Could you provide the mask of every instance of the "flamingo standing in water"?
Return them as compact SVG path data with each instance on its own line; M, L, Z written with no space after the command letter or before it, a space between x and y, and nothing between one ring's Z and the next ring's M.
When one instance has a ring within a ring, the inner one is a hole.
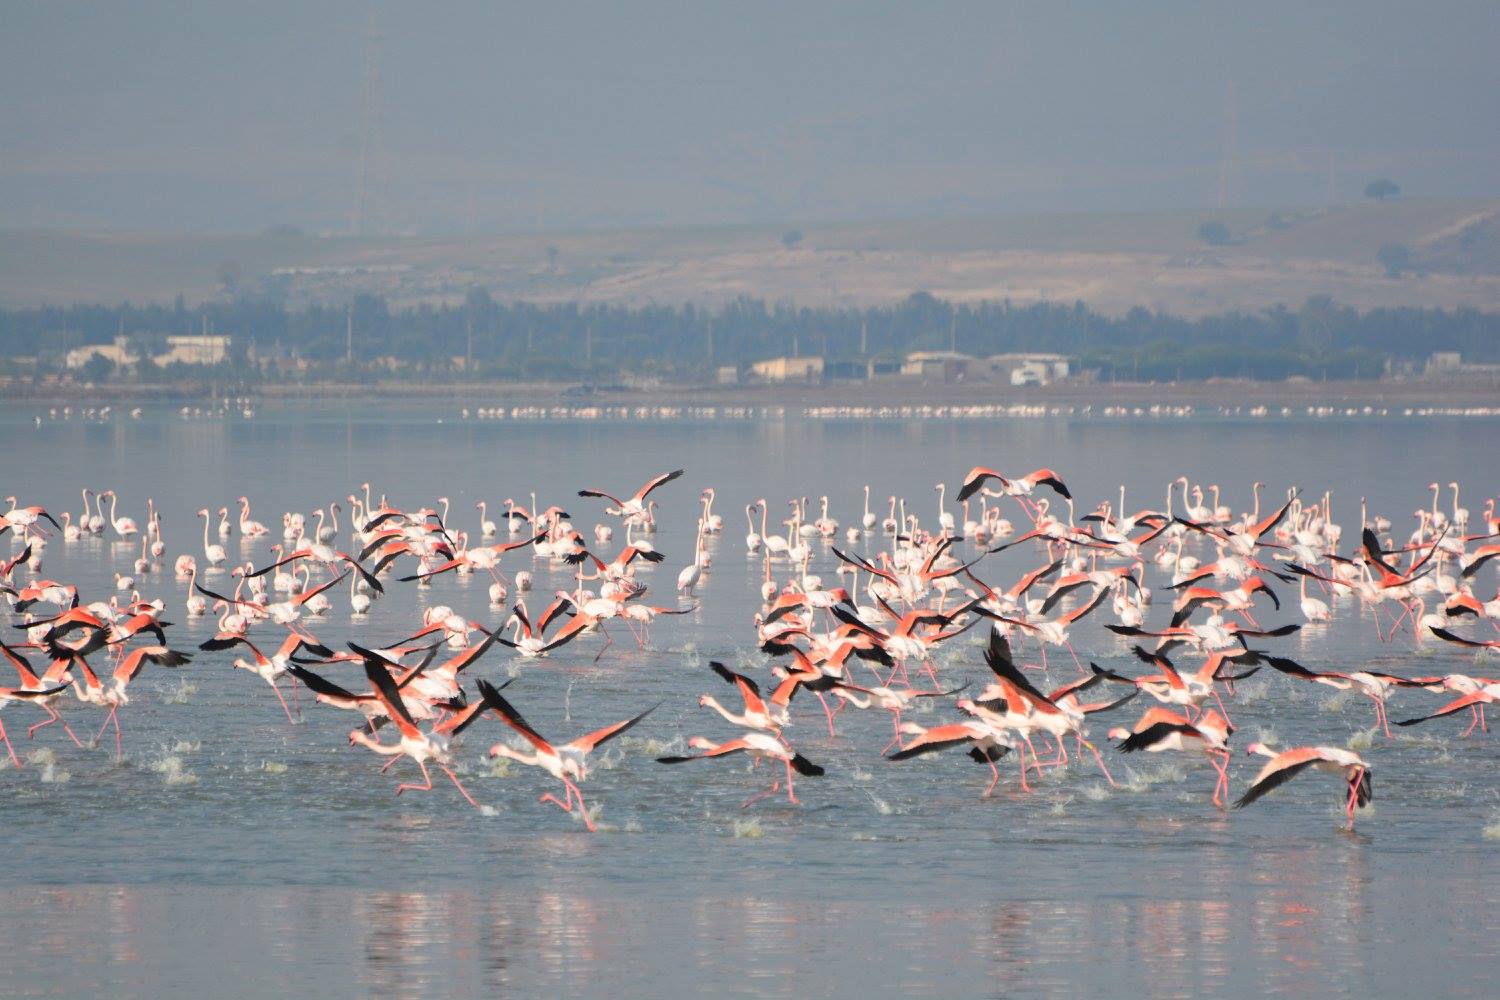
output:
M134 520L128 517L118 517L117 512L118 497L114 490L110 490L100 495L101 499L105 496L110 497L111 506L109 518L110 524L121 539L128 539L138 533L138 529Z

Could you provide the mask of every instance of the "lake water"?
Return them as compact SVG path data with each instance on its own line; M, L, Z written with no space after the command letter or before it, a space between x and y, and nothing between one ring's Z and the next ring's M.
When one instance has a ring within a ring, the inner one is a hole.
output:
M48 419L35 405L0 404L11 456L5 491L76 515L81 487L118 490L123 512L143 522L147 495L164 511L167 561L139 587L167 601L171 646L190 650L214 631L212 618L188 618L170 560L202 550L197 508L249 495L262 522L342 498L365 481L406 508L452 499L451 527L477 533L476 499L563 502L587 537L604 504L574 495L584 485L627 493L654 473L682 466L688 475L659 491L663 565L641 568L656 604L675 604L675 574L691 560L698 490L715 486L725 525L692 615L659 619L642 651L623 628L596 664L602 638L587 637L538 662L493 652L472 673L498 679L518 674L507 695L545 735L563 739L665 702L643 725L604 748L584 791L600 809L598 834L536 798L555 784L535 768L492 768L483 751L508 731L482 720L460 746L460 776L486 810L471 809L437 771L433 792L393 796L393 785L419 776L408 761L379 776L373 755L347 744L351 716L303 701L305 723L292 727L261 680L227 666L234 653L201 653L182 671L146 668L123 711L125 760L114 761L112 741L79 751L53 726L26 740L35 711L12 705L3 718L27 766L0 772L8 845L0 893L9 932L0 990L6 996L605 995L1492 995L1499 944L1500 824L1495 735L1457 738L1467 721L1444 720L1369 742L1377 801L1346 834L1338 780L1309 773L1246 811L1211 808L1212 769L1187 755L1105 756L1122 788L1077 762L1020 793L1009 757L995 798L979 798L990 772L953 752L897 764L880 759L891 721L882 711L843 712L830 738L815 699L799 698L788 737L828 775L798 781L799 808L778 797L738 808L765 781L741 759L666 768L651 760L697 734L725 740L735 730L696 703L699 694L734 697L706 668L713 658L765 676L752 625L763 569L744 549L744 504L765 496L780 517L790 496L828 497L842 524L858 521L865 482L934 523L940 480L953 490L970 465L1058 469L1085 512L1126 485L1128 508L1160 507L1173 476L1220 485L1236 513L1249 508L1251 481L1266 481L1268 504L1295 484L1311 499L1330 489L1349 551L1363 496L1406 537L1433 481L1459 480L1475 515L1500 487L1500 422L1492 419L831 421L464 421L455 405L390 405L374 399L355 406L260 405L254 416L184 417L165 407L107 421ZM1369 740L1369 701L1264 672L1238 686L1232 794L1239 795L1258 766L1243 746L1272 733L1285 745ZM1462 649L1404 634L1379 642L1367 610L1342 600L1334 622L1263 644L1318 669L1496 673ZM428 591L391 580L368 620L351 622L345 592L313 630L324 642L380 644L416 630L423 606L444 603L483 623L507 616L486 604L488 577L447 575ZM107 599L139 546L56 538L46 549L43 576L79 584L85 601ZM1072 631L1078 655L1137 673L1125 641L1104 630L1108 603ZM940 649L943 682L984 681L980 628ZM1039 559L1029 544L985 560L976 572L1005 586ZM528 554L510 553L503 568L536 572L535 607L571 578ZM1417 690L1392 697L1392 719L1421 714L1440 698ZM1295 587L1281 585L1282 612L1256 604L1263 623L1299 621ZM1147 707L1139 702L1090 725L1097 740ZM266 564L268 543L235 540L230 554ZM102 718L96 709L64 704L80 735ZM949 705L929 704L913 716L927 725L958 718ZM813 569L832 581L837 560L817 541ZM1054 682L1075 674L1065 651L1050 658ZM1495 590L1492 567L1475 579L1481 597ZM1170 599L1159 597L1148 621L1164 624ZM888 541L877 533L854 548L873 553ZM354 684L356 666L327 671Z

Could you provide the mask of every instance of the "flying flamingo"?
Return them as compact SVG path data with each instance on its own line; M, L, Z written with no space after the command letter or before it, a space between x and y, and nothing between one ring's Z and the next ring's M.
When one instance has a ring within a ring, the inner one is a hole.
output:
M503 743L496 743L490 748L489 757L504 757L522 764L541 768L563 783L565 790L565 799L560 801L551 793L544 793L538 801L551 802L569 813L573 810L574 800L589 832L596 830L583 796L576 783L586 780L588 775L588 754L603 743L620 735L636 725L660 705L653 706L633 717L585 734L565 744L554 746L537 732L494 687L481 679L479 686L486 703L495 708L504 721L524 737L535 748L530 755L515 750Z
M1262 755L1271 758L1256 776L1247 791L1234 805L1239 808L1249 805L1310 767L1320 771L1341 774L1348 788L1345 810L1349 829L1353 829L1356 808L1366 806L1374 798L1369 765L1354 752L1327 746L1305 746L1278 752L1258 742L1247 746L1247 753Z

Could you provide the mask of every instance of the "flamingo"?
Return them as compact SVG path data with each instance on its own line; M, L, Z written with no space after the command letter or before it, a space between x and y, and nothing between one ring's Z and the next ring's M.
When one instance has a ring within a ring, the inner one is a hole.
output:
M631 729L658 707L660 703L630 718L587 733L565 744L555 746L539 734L494 687L481 680L479 686L487 704L495 708L505 722L524 737L534 747L531 755L515 750L503 743L496 743L490 748L489 757L504 757L522 764L541 768L564 784L565 800L557 800L552 793L544 793L538 801L556 804L567 813L573 810L575 799L580 814L588 830L593 833L595 827L578 784L588 778L588 755L599 746Z
M736 738L717 744L703 737L692 737L687 741L690 747L704 752L693 755L674 755L658 757L656 761L663 764L677 764L695 760L711 759L742 752L757 760L778 760L786 767L786 789L788 801L793 804L800 804L793 791L793 771L806 777L817 777L826 774L824 769L793 750L779 735L767 732L749 731ZM742 804L741 809L779 790L779 779L768 790L748 799Z
M137 534L138 530L135 522L130 517L117 517L117 508L118 500L116 492L111 489L100 495L110 497L111 506L109 518L110 524L121 539L128 539Z
M203 544L205 560L209 566L220 566L227 560L227 554L223 545L210 542L209 537L209 523L210 513L207 508L202 508L196 513L204 519L203 532Z
M424 777L424 784L400 783L394 791L397 796L408 790L430 791L433 783L426 762L432 761L447 775L466 801L476 808L480 808L452 770L453 759L450 750L450 740L472 724L486 708L493 707L487 697L455 713L428 732L423 732L416 724L382 658L366 655L363 660L365 671L374 692L399 734L399 740L392 744L384 744L360 729L351 730L348 737L351 745L361 745L378 754L394 757L405 756L416 762ZM487 687L481 683L481 692Z
M1349 829L1353 830L1356 808L1366 806L1374 798L1369 766L1361 757L1351 751L1325 746L1304 746L1278 752L1256 741L1247 747L1247 754L1265 756L1270 758L1253 780L1249 788L1234 804L1235 808L1241 808L1252 803L1288 781L1308 768L1342 775L1348 789L1345 808Z

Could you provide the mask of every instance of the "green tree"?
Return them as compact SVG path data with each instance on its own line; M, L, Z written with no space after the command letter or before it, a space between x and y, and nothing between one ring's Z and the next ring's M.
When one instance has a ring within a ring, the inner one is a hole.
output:
M109 377L116 367L114 362L103 354L95 353L89 357L80 370L86 380L93 382L103 381Z
M1380 178L1369 183L1364 189L1364 193L1367 198L1378 200L1386 200L1397 196L1400 192L1399 185L1387 178Z
M804 236L800 230L793 229L783 234L781 240L786 248L790 250L797 246L803 240Z

